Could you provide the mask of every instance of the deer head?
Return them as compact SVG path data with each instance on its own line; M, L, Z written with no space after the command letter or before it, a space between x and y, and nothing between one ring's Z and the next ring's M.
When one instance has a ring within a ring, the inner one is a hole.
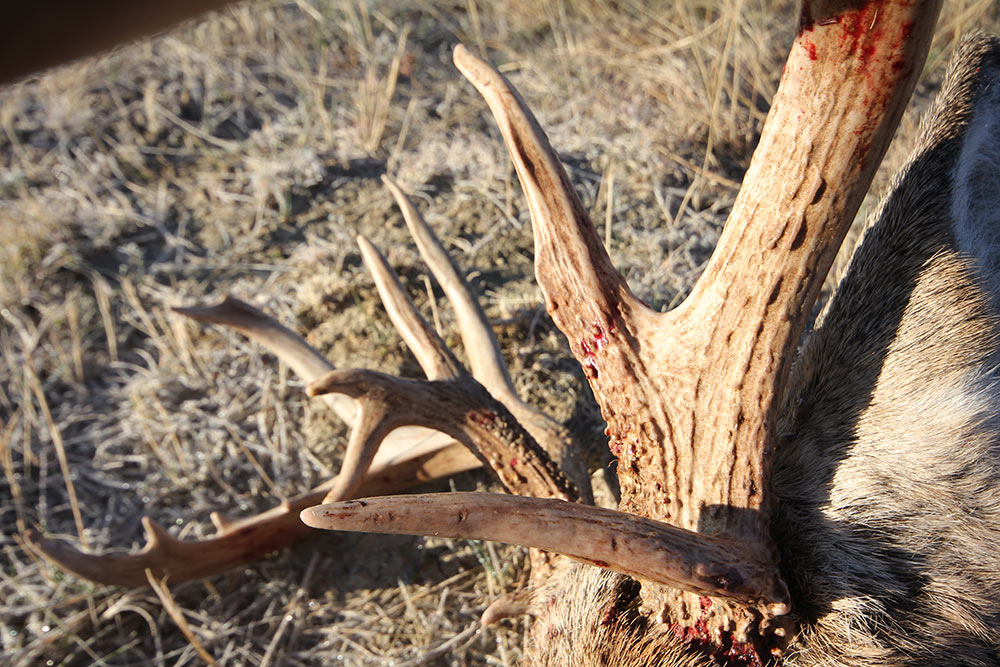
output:
M536 271L550 312L586 373L605 418L622 490L618 511L594 507L577 448L561 427L520 401L511 387L481 313L450 262L399 188L387 180L429 265L455 303L472 370L466 371L415 311L374 246L358 241L388 310L427 374L427 381L405 380L369 371L333 371L291 333L234 300L188 314L235 326L279 349L318 395L345 394L357 404L344 410L355 424L345 470L337 481L274 512L284 528L305 505L303 521L313 527L495 539L533 547L530 590L487 611L486 621L525 610L535 616L528 654L530 664L760 664L777 658L788 664L995 664L1000 641L997 452L997 234L990 229L996 215L1000 145L1000 42L975 36L959 51L914 155L871 220L834 297L807 336L803 336L820 287L884 153L926 54L939 2L804 3L800 28L758 147L714 256L689 298L673 311L658 314L635 297L610 260L552 148L516 91L495 69L459 46L454 62L487 100L507 144L534 220ZM375 490L373 471L389 470L375 452L403 428L432 429L449 435L404 470L442 475L470 460L428 466L457 442L469 447L512 495L459 494L381 497L330 503ZM151 527L151 544L127 563L190 576L163 536ZM34 545L76 572L104 575L108 562L33 536ZM276 545L278 537L248 549L235 544L239 526L222 525L215 568Z

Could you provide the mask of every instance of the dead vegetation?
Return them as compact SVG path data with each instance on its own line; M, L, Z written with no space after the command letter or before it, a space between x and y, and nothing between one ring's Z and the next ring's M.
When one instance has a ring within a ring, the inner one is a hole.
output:
M480 291L521 393L565 422L591 447L595 467L607 457L600 418L578 367L547 316L532 278L529 219L503 147L481 101L450 65L450 47L460 41L489 55L529 99L637 295L661 309L679 302L707 260L751 152L792 34L797 5L753 2L645 4L582 0L554 3L300 1L243 5L165 35L0 91L0 542L0 645L11 664L189 664L208 654L220 664L516 664L524 625L478 629L478 614L523 575L521 551L498 545L381 536L319 535L297 548L210 581L132 591L98 588L52 569L23 548L19 533L29 527L78 540L93 549L126 549L141 544L140 516L150 514L183 536L210 535L209 511L246 515L312 486L335 470L346 432L282 365L239 336L179 319L168 306L236 295L265 308L308 338L339 367L362 366L417 376L419 371L381 310L352 238L361 231L381 246L425 312L451 332L450 313L426 275L379 175L387 171L405 186ZM994 2L948 2L914 108L929 100L956 38L970 28L1000 29ZM906 151L919 115L911 108L881 173L892 173ZM456 489L488 484L485 477L470 475L454 481Z

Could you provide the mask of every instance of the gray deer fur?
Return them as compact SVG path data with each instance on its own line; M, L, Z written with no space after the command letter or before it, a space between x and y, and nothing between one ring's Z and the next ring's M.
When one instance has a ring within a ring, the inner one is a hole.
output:
M771 529L781 554L781 569L791 589L799 632L779 665L1000 665L1000 315L1000 40L978 35L968 38L953 59L945 83L923 125L920 142L870 222L835 293L803 344L786 392L780 422L780 446L775 456L774 487L779 499ZM535 621L528 658L531 665L701 665L707 659L686 652L669 631L650 629L634 608L637 585L625 578L578 564L539 594L540 617Z

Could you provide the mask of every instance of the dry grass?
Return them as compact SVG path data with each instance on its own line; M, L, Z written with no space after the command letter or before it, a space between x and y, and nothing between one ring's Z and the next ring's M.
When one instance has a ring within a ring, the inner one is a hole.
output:
M520 622L478 631L474 622L487 603L517 583L523 558L518 550L500 546L393 537L324 535L280 555L210 581L160 587L169 612L152 590L108 590L62 575L24 551L18 533L30 525L102 548L128 549L141 543L139 517L148 512L183 536L208 535L210 510L244 514L265 509L335 470L345 431L302 393L286 368L237 336L180 321L167 307L234 293L269 309L330 355L332 362L416 375L418 369L381 312L351 239L361 231L379 243L429 314L425 275L378 175L389 170L407 188L480 290L522 392L574 427L600 459L602 426L581 374L545 314L531 275L530 233L526 210L486 107L449 64L450 47L460 40L484 52L509 75L540 116L611 248L612 256L641 297L663 309L683 298L711 251L754 144L791 35L797 3L707 2L647 3L580 0L552 3L424 0L420 3L302 0L248 4L92 61L70 66L0 92L0 466L0 641L7 664L198 664L197 643L220 664L515 664L525 627ZM1000 28L993 1L949 2L915 106L926 105L955 39L970 27ZM910 112L888 162L899 164L918 117ZM487 485L483 476L455 480L460 488ZM439 303L441 324L450 326L450 311Z

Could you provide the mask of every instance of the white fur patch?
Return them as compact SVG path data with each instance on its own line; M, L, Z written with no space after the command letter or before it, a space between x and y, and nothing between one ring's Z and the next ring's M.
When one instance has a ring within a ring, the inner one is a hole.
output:
M951 207L955 236L960 250L974 258L995 303L1000 302L1000 72L982 73L991 78L976 104L972 121L966 135L954 173Z

